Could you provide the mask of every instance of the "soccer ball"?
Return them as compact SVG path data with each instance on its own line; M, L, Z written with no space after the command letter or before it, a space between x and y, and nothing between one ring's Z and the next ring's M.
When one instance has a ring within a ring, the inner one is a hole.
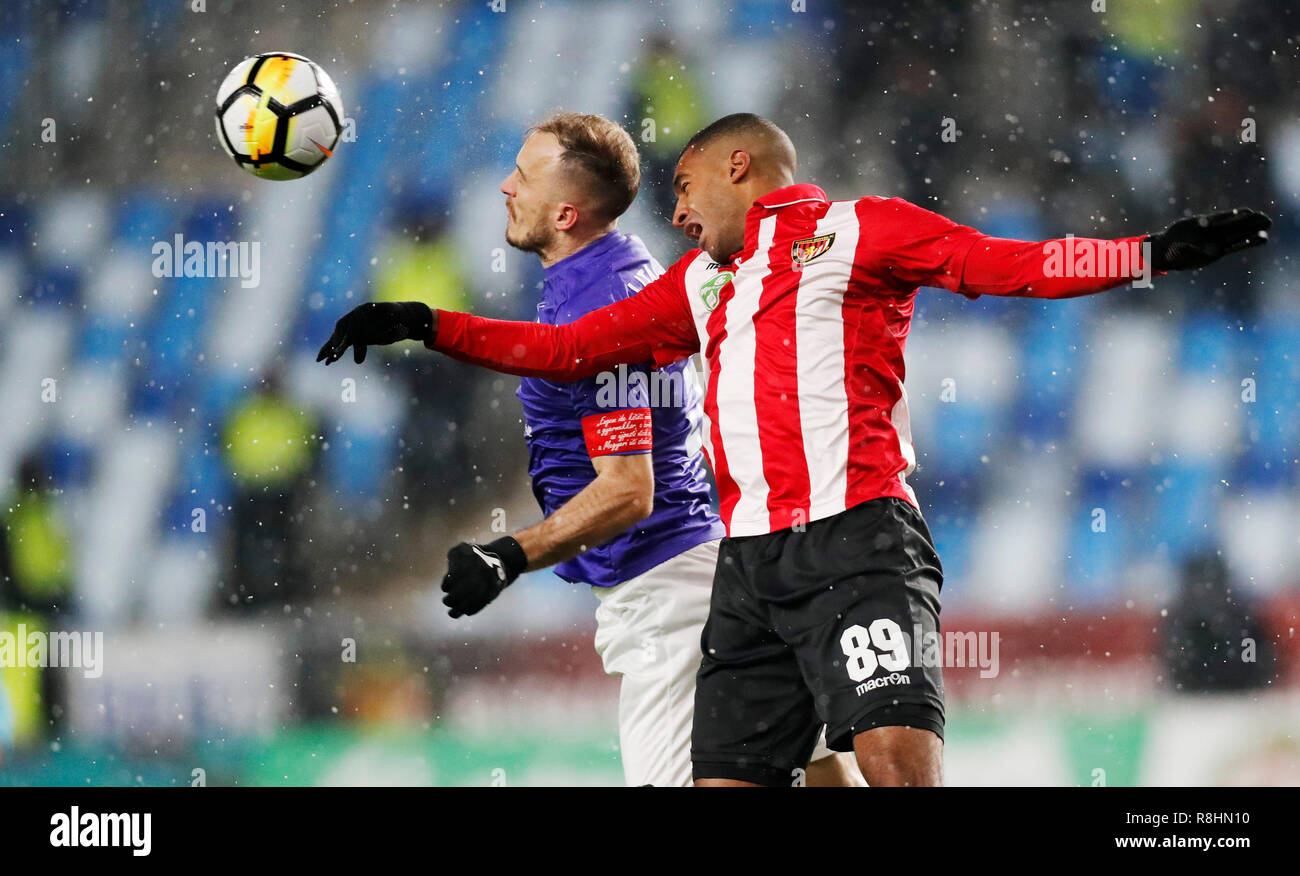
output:
M342 132L343 107L337 87L323 69L307 58L286 52L272 52L249 57L237 64L217 90L216 132L223 149L244 169L264 179L281 180L301 178L318 168L332 155Z

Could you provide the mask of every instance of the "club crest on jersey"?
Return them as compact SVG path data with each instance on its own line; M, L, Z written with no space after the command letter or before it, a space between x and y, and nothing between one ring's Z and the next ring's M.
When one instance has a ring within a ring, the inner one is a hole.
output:
M791 248L792 270L802 270L803 266L825 253L834 242L836 233L832 233L820 236L798 240L793 243Z
M732 279L734 275L732 272L720 272L701 286L698 292L707 311L714 311L720 300L720 294L722 290Z

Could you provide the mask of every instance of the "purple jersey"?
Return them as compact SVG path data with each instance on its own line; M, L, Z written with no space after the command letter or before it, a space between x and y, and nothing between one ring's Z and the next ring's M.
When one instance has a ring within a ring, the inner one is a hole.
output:
M523 377L517 395L523 406L533 491L544 513L549 516L596 478L592 455L652 453L655 484L653 511L649 516L610 541L557 566L555 572L565 580L606 587L622 583L703 542L723 537L725 529L712 507L701 448L702 394L689 359L652 371L649 362L579 381L566 383ZM614 231L547 268L537 321L547 324L567 324L591 311L630 296L663 272L639 238Z

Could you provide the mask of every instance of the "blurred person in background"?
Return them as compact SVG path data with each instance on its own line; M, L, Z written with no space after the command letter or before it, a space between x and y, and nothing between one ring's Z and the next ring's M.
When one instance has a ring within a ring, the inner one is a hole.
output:
M1274 658L1270 642L1255 601L1244 588L1232 586L1229 570L1219 550L1191 555L1183 564L1179 596L1170 612L1165 632L1165 653L1171 680L1178 690L1191 693L1250 690L1267 686L1275 680Z
M293 537L293 523L299 501L315 459L315 419L283 392L278 375L272 372L265 377L260 387L233 408L223 434L224 457L236 489L233 512L231 574L220 602L227 609L251 608L259 611L307 596L308 581L298 539Z
M60 630L72 614L73 585L72 568L73 557L70 530L49 477L37 454L31 453L20 462L17 489L8 506L0 539L0 628L16 636L20 623L30 630ZM10 745L20 726L39 733L36 728L49 729L62 721L63 673L35 666L22 668L0 668L0 711L8 715ZM4 717L0 715L0 746L5 745ZM13 684L16 703L10 702L6 682Z
M5 669L0 666L0 767L4 764L5 752L13 747L15 732L13 710L9 700L9 696L5 680Z
M14 715L7 687L6 667L0 664L0 766L3 765L5 750L13 746L14 736ZM0 630L7 630L10 625L6 616L10 607L11 599L8 594L13 579L11 561L8 548L8 534L7 529L0 533Z
M652 37L634 75L631 121L633 130L642 148L649 193L655 215L670 215L673 201L671 174L678 155L692 133L702 127L709 116L707 96L688 67L686 56L678 51L670 34L662 32Z
M0 550L0 605L53 617L66 613L72 587L72 553L68 526L46 473L37 456L29 453L20 464L18 489L5 514Z
M471 302L466 290L464 267L457 243L450 237L446 203L436 199L409 198L399 205L395 219L379 248L374 281L375 290L372 300L379 302L417 300L434 307L440 302L464 306Z
M591 585L599 600L595 646L607 672L620 678L619 733L625 779L629 785L688 786L691 782L691 735L695 682L722 526L713 509L700 446L701 396L690 362L676 362L661 370L666 393L653 392L648 363L633 363L621 372L568 383L526 377L517 392L524 409L533 490L546 518L541 523L484 545L461 543L450 550L443 588L452 618L479 613L523 572L553 566L563 580ZM637 151L631 137L615 123L594 114L558 113L530 129L501 190L506 197L508 244L538 255L546 271L537 319L547 325L567 324L604 305L628 298L663 271L638 238L617 231L617 221L635 199L641 179ZM432 312L421 302L363 305L343 318L317 358L334 362L356 335L380 326L387 343L406 338L427 339ZM802 762L808 784L861 785L847 760L833 755L821 741ZM354 358L361 363L366 349L358 344Z
M870 143L883 129L893 132L885 144L903 175L898 193L920 203L947 189L962 167L931 133L946 116L953 115L952 96L965 88L962 73L975 54L969 35L971 16L978 14L973 6L925 0L900 6L886 15L874 4L841 3L830 49L836 75L830 86L835 99L826 121L834 140L844 145ZM862 171L856 148L831 149L836 175L854 181ZM963 136L976 137L980 114L966 113L960 117Z
M445 200L429 197L407 197L398 206L394 222L379 247L372 300L376 302L420 301L430 306L469 307L472 302L466 290L465 272L459 247L451 236ZM449 424L464 424L471 413L473 383L451 378L449 368L435 357L409 355L396 349L384 357L406 383L404 395L410 406L403 425L404 458L402 467L406 480L414 490L433 484L455 491L457 483L444 477L446 471L462 471L470 464L460 429L448 429Z

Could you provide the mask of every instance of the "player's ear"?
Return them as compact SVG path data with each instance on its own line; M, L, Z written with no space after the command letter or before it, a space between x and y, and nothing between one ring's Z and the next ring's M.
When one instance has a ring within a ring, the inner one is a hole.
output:
M750 168L751 164L750 154L743 150L737 149L732 151L728 161L727 173L729 182L738 183L742 181Z
M580 215L577 207L570 203L561 203L558 208L555 221L555 228L559 231L566 231L570 230L577 224Z

